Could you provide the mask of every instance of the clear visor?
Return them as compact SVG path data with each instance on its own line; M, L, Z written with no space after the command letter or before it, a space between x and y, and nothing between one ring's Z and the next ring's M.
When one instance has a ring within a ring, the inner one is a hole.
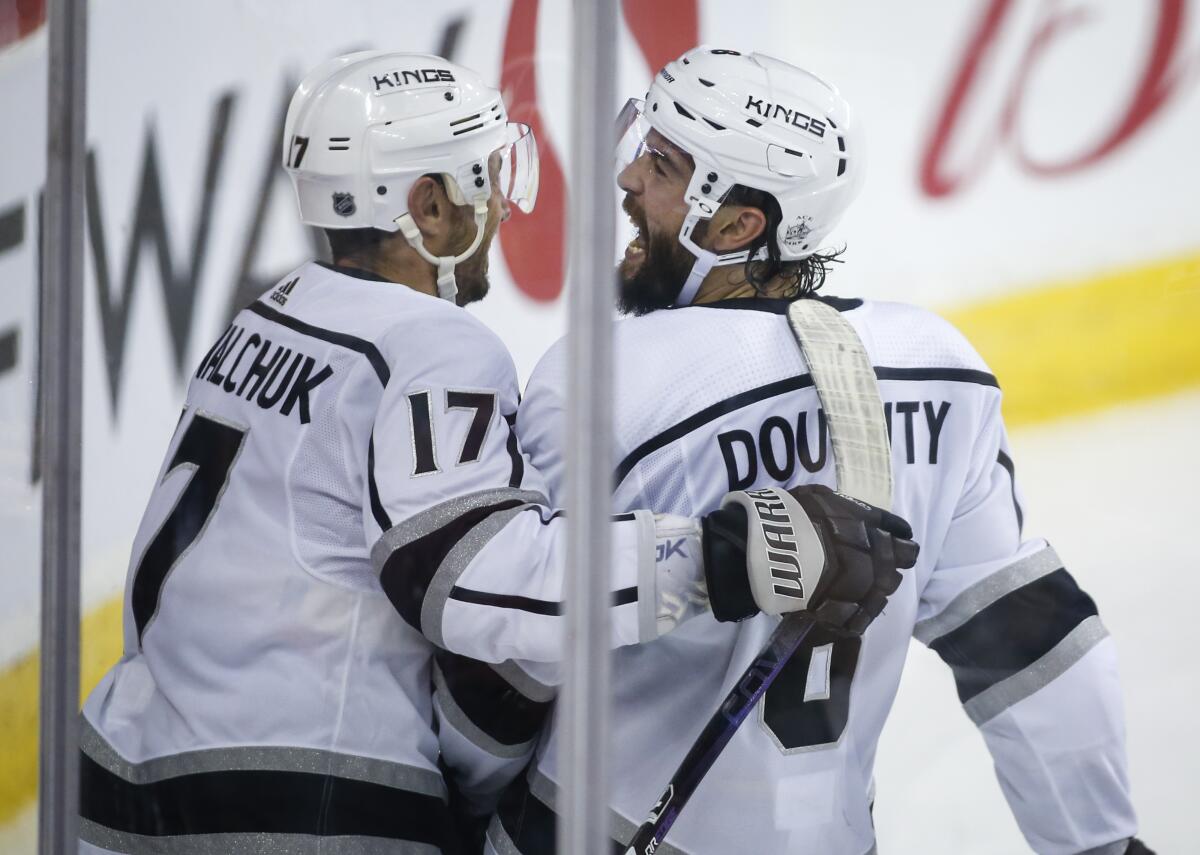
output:
M529 214L534 208L539 184L539 162L536 143L532 129L524 123L509 122L506 127L506 137L504 145L498 150L500 156L498 170L493 179L503 196L524 213Z
M686 187L694 176L695 160L686 150L669 139L653 126L645 113L645 102L641 99L630 99L619 113L616 124L617 147L615 153L615 167L618 175L632 164L643 158L652 158L662 161L659 165L668 177L681 180ZM708 196L714 204L719 204L725 196Z
M647 142L652 129L644 114L645 103L643 99L631 98L625 104L618 115L616 122L616 137L618 141L615 154L615 166L618 174L643 155L650 153L661 153Z

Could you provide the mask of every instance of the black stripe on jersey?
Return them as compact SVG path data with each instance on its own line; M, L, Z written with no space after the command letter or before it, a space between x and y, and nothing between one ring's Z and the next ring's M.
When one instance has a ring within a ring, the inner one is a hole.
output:
M538 702L525 697L488 664L439 649L434 655L446 686L458 707L477 728L501 744L512 746L529 742L539 734L554 701Z
M497 594L469 589L454 585L450 591L449 598L465 602L493 607L511 609L549 616L560 616L563 612L562 602L543 600L516 595Z
M556 829L557 818L554 812L531 793L526 777L523 773L507 787L497 807L496 817L519 853L523 855L553 855L557 852ZM614 854L622 851L614 845Z
M555 510L548 514L544 514L542 508L538 507L536 509L539 515L540 522L544 526L548 526L552 520L562 517L565 517L565 510L560 509Z
M637 587L628 587L613 592L613 598L612 606L619 606L637 602L638 598L638 592Z
M353 278L369 281L395 284L392 280L388 279L373 272L360 268L338 265L318 260L317 265L334 272Z
M303 834L327 837L347 835L420 842L447 849L454 844L453 824L447 805L437 797L370 782L307 772L259 770L214 771L176 776L144 784L134 784L109 771L82 751L80 757L80 816L99 825L121 832L153 837L234 833Z
M367 358L378 377L382 385L386 386L390 378L390 371L386 362L374 344L363 339L344 333L329 330L306 323L256 301L248 306L248 310L266 319L279 324L301 334L316 338L359 353Z
M521 775L507 787L500 800L493 821L500 823L519 855L558 855L556 835L557 817L555 812L532 793L526 775ZM611 843L611 855L625 855L629 846L614 839ZM679 851L668 845L659 850Z
M939 381L963 382L992 387L999 388L998 382L992 374L974 369L931 367L907 368L883 367L875 367L874 371L878 380Z
M369 499L372 513L382 532L388 532L392 527L392 523L380 499L378 488L374 472L374 454L373 431L369 440L367 468Z
M566 511L562 509L558 509L553 511L548 514L543 513L546 509L541 506L531 506L529 510L537 512L542 525L548 525L552 520L566 516ZM614 522L631 521L635 519L636 515L632 512L611 515L610 520Z
M619 485L639 462L653 452L681 438L692 431L722 416L755 403L790 392L813 386L811 375L804 374L771 383L736 395L707 407L642 443L621 461L614 474L614 485ZM918 381L939 380L971 383L999 388L994 376L982 371L954 368L906 368L874 367L877 379Z
M518 595L498 594L465 588L455 585L449 595L450 599L481 605L518 610L549 616L560 616L565 613L563 602L536 599ZM637 602L638 590L636 586L613 591L611 606L615 607Z
M784 299L753 297L735 298L691 306L696 308L713 309L731 309L756 311L782 315L786 315L794 299ZM813 295L800 299L813 299L826 304L841 312L853 310L863 305L863 300L859 298L844 298L821 295ZM677 306L672 309L691 308L688 306Z
M1016 494L1015 475L1015 467L1011 458L1001 449L998 453L997 463L1008 472L1010 479L1012 495L1012 500L1018 524L1018 531L1023 531L1023 512L1017 500Z
M503 415L509 429L509 434L506 447L512 463L512 469L509 482L509 486L513 488L519 488L524 476L524 464L515 429L517 413Z
M494 504L472 509L455 518L448 524L397 549L388 556L380 571L380 579L383 589L401 616L415 628L421 632L421 610L430 584L446 557L458 542L473 528L492 514L525 504L521 499L510 499Z
M788 378L743 392L705 408L653 437L640 445L624 458L616 469L614 480L617 486L640 461L655 451L681 438L692 431L722 416L763 400L812 386L813 382L811 375L805 374Z
M1060 568L1010 592L977 613L963 625L938 638L929 645L952 668L960 700L964 703L990 687L1027 668L1050 651L1084 620L1097 614L1095 603L1077 584L1068 571Z

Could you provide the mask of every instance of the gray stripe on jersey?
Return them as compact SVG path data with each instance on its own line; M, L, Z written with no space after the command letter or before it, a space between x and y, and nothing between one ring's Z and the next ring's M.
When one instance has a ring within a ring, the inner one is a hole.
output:
M505 501L516 500L530 504L548 505L548 501L544 495L535 491L524 491L506 487L481 491L457 497L429 508L401 522L384 533L371 549L372 564L377 574L381 572L386 561L393 552L424 536L435 532L471 510Z
M528 774L528 780L530 792L552 810L557 813L558 790L557 785L541 772L535 766Z
M983 691L964 704L964 709L975 724L979 727L1008 708L1031 695L1061 675L1109 634L1097 615L1092 615L1077 626L1053 648L1030 666Z
M1015 590L1063 567L1062 563L1052 547L1046 547L991 574L960 593L937 615L916 624L912 636L928 646L938 638L960 627L985 608Z
M555 699L558 691L556 687L542 683L527 673L522 667L511 659L504 662L491 665L492 669L522 695L528 699L540 703L545 703Z
M488 845L485 851L485 855L523 855L512 840L500 821L498 814L493 815L486 832L486 841Z
M442 718L473 744L482 750L496 757L509 759L522 757L530 753L536 737L523 743L512 745L501 743L476 726L456 702L447 684L440 668L435 662L433 668L433 680L435 693L441 708Z
M528 780L530 792L544 804L557 814L558 786L536 768L529 773ZM615 810L609 809L610 835L626 848L640 826L619 814ZM655 851L656 855L689 855L685 851L663 841Z
M81 717L80 749L104 769L133 784L143 785L183 775L220 771L272 771L312 773L371 783L445 799L448 792L441 774L436 771L385 760L312 748L256 746L202 749L178 753L136 763L124 759L86 719Z
M484 851L488 855L524 855L512 840L500 821L498 816L494 815L489 824L487 831L487 847ZM655 851L659 853L671 853L675 855L687 855L682 851L668 843L662 843ZM1081 855L1118 855L1125 850L1103 848L1090 851ZM878 855L877 846L873 845L864 855ZM633 830L627 835L621 837L623 841L631 840L633 836Z
M536 505L531 503L492 513L469 530L448 553L435 573L426 590L421 609L421 632L434 644L445 649L450 649L445 643L442 631L444 611L452 589L475 556L517 515ZM510 490L509 494L516 494L522 491Z
M105 850L133 855L227 855L234 852L244 855L292 855L296 853L319 852L323 855L440 855L441 851L437 846L425 843L377 837L344 835L330 836L252 832L164 836L141 835L108 828L83 818L79 818L79 836L82 841Z

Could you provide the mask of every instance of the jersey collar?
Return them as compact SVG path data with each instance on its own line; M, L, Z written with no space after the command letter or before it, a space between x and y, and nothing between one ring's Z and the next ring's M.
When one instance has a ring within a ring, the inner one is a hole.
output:
M671 308L694 308L739 309L765 312L782 315L786 314L789 306L794 300L775 298L741 297L712 302ZM804 299L817 299L843 313L860 307L864 302L859 298L845 298L822 295L813 295Z
M358 268L337 265L319 260L315 263L328 270L351 277L369 281L374 281L395 284L389 280L370 271Z

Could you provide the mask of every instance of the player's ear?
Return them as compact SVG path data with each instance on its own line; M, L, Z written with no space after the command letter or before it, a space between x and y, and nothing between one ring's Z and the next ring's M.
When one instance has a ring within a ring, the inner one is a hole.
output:
M714 215L709 231L712 238L712 246L707 248L718 254L734 252L744 248L763 234L767 225L766 216L759 208L750 206L724 205Z
M412 186L408 195L408 211L428 245L437 243L449 233L452 225L453 207L450 203L441 180L437 177L430 175L422 175Z

